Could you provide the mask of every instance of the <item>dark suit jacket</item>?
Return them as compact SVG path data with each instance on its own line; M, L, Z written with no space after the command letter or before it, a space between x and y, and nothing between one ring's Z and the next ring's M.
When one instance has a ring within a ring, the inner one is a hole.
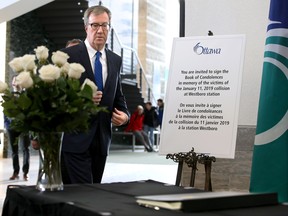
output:
M90 130L86 133L73 134L71 133L65 133L63 138L62 147L62 151L70 152L75 153L82 153L86 151L89 147L97 130L97 139L100 143L101 149L101 154L105 156L108 154L108 150L111 142L111 120L112 112L115 107L119 110L124 111L129 117L129 111L128 111L125 99L123 95L120 79L120 70L122 65L122 61L121 57L109 50L105 49L107 61L108 74L107 78L103 92L103 96L100 105L108 108L109 113L101 112L97 114L96 118L92 120ZM87 77L95 83L95 80L88 53L85 43L80 43L79 45L73 46L64 49L60 51L67 53L70 57L67 62L73 63L71 62L79 63L85 68L85 72L82 73L80 80L82 84Z

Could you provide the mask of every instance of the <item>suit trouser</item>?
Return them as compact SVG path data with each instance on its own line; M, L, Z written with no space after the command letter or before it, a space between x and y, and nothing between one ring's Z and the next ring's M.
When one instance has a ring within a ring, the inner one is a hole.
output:
M91 183L101 183L102 178L104 171L107 156L101 154L100 145L95 138L93 142L90 146L88 150L82 153L76 153L66 152L62 151L62 160L61 164L62 174L62 179L64 184L68 184Z

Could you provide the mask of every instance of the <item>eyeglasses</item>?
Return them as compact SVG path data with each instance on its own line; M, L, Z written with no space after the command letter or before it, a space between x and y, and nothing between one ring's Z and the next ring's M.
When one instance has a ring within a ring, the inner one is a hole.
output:
M93 30L98 31L101 26L102 28L102 30L109 30L110 26L110 24L108 23L101 23L103 24L95 23L88 23L88 25L90 25Z

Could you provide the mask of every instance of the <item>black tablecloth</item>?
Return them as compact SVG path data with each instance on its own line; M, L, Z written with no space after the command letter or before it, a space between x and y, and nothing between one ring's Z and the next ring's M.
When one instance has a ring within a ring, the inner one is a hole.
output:
M51 192L41 192L35 189L35 186L26 186L12 185L8 186L6 198L4 202L2 216L35 216L47 215L60 216L79 216L103 215L124 216L173 216L181 215L210 216L264 216L268 215L279 216L283 216L288 215L288 206L276 205L247 208L213 211L186 213L179 211L173 211L164 209L156 210L139 206L136 202L135 196L159 194L184 193L200 192L200 190L194 189L187 189L149 180L147 181L142 181L122 183L101 184L65 185L63 191Z

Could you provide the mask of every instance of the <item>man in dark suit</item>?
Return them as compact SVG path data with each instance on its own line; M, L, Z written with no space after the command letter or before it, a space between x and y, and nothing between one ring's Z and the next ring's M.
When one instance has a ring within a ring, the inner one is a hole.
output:
M94 6L87 9L84 14L84 20L85 30L87 34L85 41L77 45L63 49L62 51L67 53L70 57L68 60L70 63L74 62L79 63L86 69L80 78L81 84L87 78L94 82L98 85L94 77L94 69L97 68L94 64L96 57L96 52L100 50L101 54L100 61L102 65L103 89L98 89L97 94L93 96L93 100L96 105L107 107L109 112L99 112L96 117L92 119L90 128L87 133L65 133L63 138L62 147L62 163L64 168L62 172L64 184L87 183L100 183L103 174L111 140L111 123L116 126L120 126L127 123L130 115L122 91L120 80L120 71L122 64L122 60L120 56L105 48L107 38L110 26L111 16L109 9L103 6Z

